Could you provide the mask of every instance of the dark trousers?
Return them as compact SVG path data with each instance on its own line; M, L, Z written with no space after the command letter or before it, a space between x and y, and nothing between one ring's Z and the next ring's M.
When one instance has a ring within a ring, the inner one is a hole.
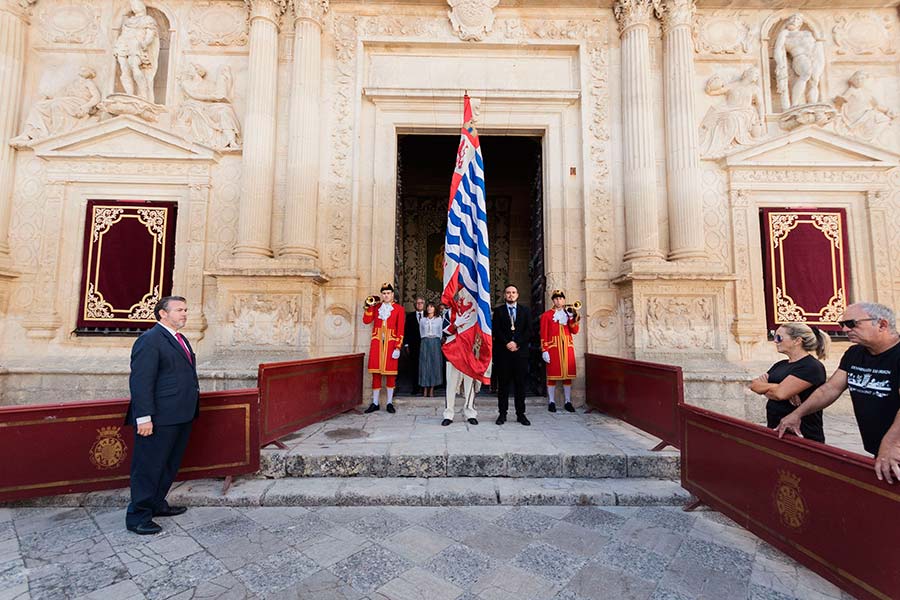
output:
M501 416L507 416L509 393L511 382L514 389L514 396L515 410L517 417L525 414L526 381L528 368L527 360L519 359L506 360L500 365L498 391L498 411Z
M169 508L165 498L177 474L192 428L192 422L168 426L154 426L152 436L140 436L135 433L135 437L130 476L131 502L128 506L126 516L126 527L132 527L149 522L155 513Z

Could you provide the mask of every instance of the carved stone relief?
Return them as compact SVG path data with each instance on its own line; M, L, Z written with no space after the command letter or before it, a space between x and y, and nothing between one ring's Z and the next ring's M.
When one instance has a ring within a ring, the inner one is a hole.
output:
M192 45L219 46L246 46L249 38L249 27L247 10L243 2L213 3L209 2L204 4L192 4L188 17L188 37Z
M296 346L299 341L300 301L296 296L277 296L270 294L235 294L232 299L232 304L228 320L233 323L233 331L234 339L246 344L260 346Z
M851 54L860 55L870 55L880 53L886 55L896 54L896 41L897 35L894 28L894 20L885 15L880 16L872 13L864 13L858 12L848 17L841 15L835 18L835 25L832 30L835 44L835 53L839 55Z
M804 28L804 16L795 13L784 22L776 37L773 52L776 68L775 76L776 86L783 110L809 104L819 103L820 95L820 85L825 67L824 44L816 38L812 32Z
M353 316L352 312L342 305L333 305L326 310L323 323L326 336L335 340L349 337L353 332Z
M502 25L501 29L506 39L525 39L529 38L546 39L597 39L602 38L605 32L605 22L599 19L587 20L521 19L517 18L499 20Z
M702 54L724 55L745 54L750 51L752 41L750 27L737 16L732 14L712 15L698 14L695 18L692 29L695 52Z
M704 237L707 255L721 261L723 265L729 262L729 234L730 230L728 222L727 186L724 173L717 166L711 165L702 171L701 176L705 233Z
M835 122L837 132L857 137L866 141L871 141L893 123L900 115L881 104L871 91L867 89L871 76L865 71L860 70L855 72L848 80L848 86L845 92L834 99L834 105L839 111L838 117Z
M714 298L701 296L677 296L673 297L647 297L645 310L646 314L645 324L647 339L647 349L660 350L715 349L716 331Z
M71 0L61 4L54 4L43 9L38 18L41 36L47 44L71 44L84 45L93 43L99 30L100 14L89 4L76 3Z
M175 113L174 120L175 129L189 141L196 142L218 149L240 149L240 125L230 99L232 91L233 79L230 68L226 65L221 67L214 81L207 79L207 70L196 62L186 66L179 82L180 87L184 100Z
M635 318L634 301L632 297L625 297L620 301L619 312L622 324L625 347L628 351L633 353L635 348Z
M609 99L608 78L609 58L606 40L598 40L588 42L587 55L589 60L590 92L590 159L589 196L590 200L588 221L592 224L591 254L589 258L592 270L607 271L612 268L614 249L612 230L613 207L609 189L609 159L608 155L609 137Z
M91 67L82 67L77 78L50 96L38 101L32 106L26 119L23 133L9 141L13 144L27 144L36 140L67 132L97 120L96 114L102 97L95 81L96 73Z
M700 151L703 158L717 158L733 147L739 145L752 145L762 136L765 119L759 84L760 76L759 71L755 66L746 69L739 78L726 84L720 76L716 75L708 80L705 90L709 96L725 96L725 101L719 106L710 107L700 125Z
M494 20L493 9L499 4L499 0L446 0L451 8L448 14L453 29L462 41L481 41L486 35L492 31Z
M660 0L616 0L613 6L613 12L621 32L635 25L648 25L651 21L654 6L659 4Z

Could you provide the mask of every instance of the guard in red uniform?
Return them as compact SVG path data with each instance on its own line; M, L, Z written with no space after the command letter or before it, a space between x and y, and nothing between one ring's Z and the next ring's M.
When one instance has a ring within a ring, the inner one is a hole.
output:
M395 413L393 398L400 352L403 342L406 315L402 307L394 302L394 286L390 283L383 283L380 290L381 302L377 302L375 295L366 300L362 323L373 325L369 353L368 370L372 375L373 401L364 413L370 413L379 410L379 399L382 382L382 377L386 377L387 399L387 412Z
M565 411L574 412L574 408L571 403L571 383L576 374L575 354L573 344L573 335L578 333L580 317L574 306L565 304L565 295L561 289L552 291L551 298L554 306L542 314L540 322L542 357L547 366L546 375L549 400L548 408L549 412L556 412L555 397L555 389L560 381L563 386L565 401Z

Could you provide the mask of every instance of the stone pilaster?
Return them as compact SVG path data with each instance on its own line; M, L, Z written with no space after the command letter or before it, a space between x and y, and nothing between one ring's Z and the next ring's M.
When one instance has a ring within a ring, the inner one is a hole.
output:
M626 249L624 257L625 261L646 258L663 258L660 246L658 207L656 189L657 182L653 134L652 99L650 84L649 25L654 0L616 0L613 9L620 29L622 60L623 151L624 161L624 190L626 237Z
M698 129L694 121L695 110L693 48L691 29L695 0L655 0L655 7L662 24L664 67L667 183L669 223L669 260L702 259L706 257L704 237L699 155Z
M320 0L293 0L293 16L295 20L292 78L290 99L286 211L283 227L283 243L279 256L314 266L318 259L317 240L317 227L319 175L319 121L321 117L319 107L321 91L321 54L322 20L328 4Z
M0 272L11 268L12 264L8 239L12 208L12 199L15 175L15 149L9 145L9 140L16 135L16 128L19 123L19 107L21 102L26 45L27 23L27 8L32 3L25 0L0 0L0 91L0 172Z
M276 130L278 49L278 19L285 7L285 0L245 0L250 9L249 62L249 76L244 133L242 176L242 190L237 239L233 254L238 258L271 257L271 220L274 185Z

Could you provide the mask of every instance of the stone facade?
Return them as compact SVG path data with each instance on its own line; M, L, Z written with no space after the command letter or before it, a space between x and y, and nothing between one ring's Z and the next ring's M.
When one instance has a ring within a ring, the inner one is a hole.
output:
M85 203L91 198L173 200L179 205L174 287L192 307L187 334L194 343L207 389L243 385L254 379L256 362L365 351L368 335L360 320L362 299L394 273L397 132L458 132L462 90L480 100L479 128L483 134L518 132L542 136L546 288L561 287L584 303L586 316L578 350L683 364L691 398L732 414L755 417L763 406L744 399L742 382L777 358L766 337L758 210L768 206L825 206L846 208L850 230L853 299L873 299L895 307L900 295L900 90L897 7L861 0L803 2L802 10L760 8L763 3L666 0L567 1L551 3L446 0L388 3L343 0L149 1L0 0L0 254L0 404L123 395L131 338L74 336Z

